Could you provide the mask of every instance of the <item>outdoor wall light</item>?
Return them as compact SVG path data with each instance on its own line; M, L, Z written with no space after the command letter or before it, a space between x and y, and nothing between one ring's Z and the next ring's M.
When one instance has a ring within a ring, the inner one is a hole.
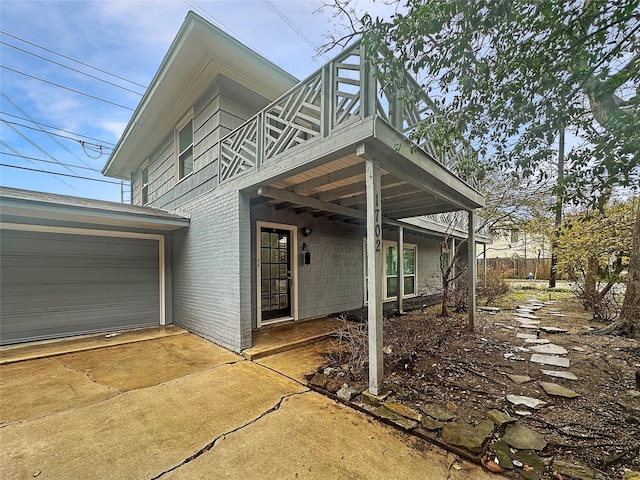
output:
M308 236L312 233L312 229L308 227L302 227L301 231L303 235L303 236L307 237Z

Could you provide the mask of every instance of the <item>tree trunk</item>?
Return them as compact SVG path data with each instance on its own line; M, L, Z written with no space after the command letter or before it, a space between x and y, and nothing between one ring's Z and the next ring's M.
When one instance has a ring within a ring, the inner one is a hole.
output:
M633 243L630 255L625 297L623 303L621 314L621 323L625 326L628 331L628 335L640 340L640 200L636 207L637 211L633 235Z
M609 326L597 332L598 333L629 336L640 340L640 202L638 202L635 222L633 234L633 242L630 254L628 273L626 284L626 291L621 312L619 319Z
M584 295L583 302L585 309L591 310L598 302L598 293L597 288L598 280L598 271L599 263L597 258L590 256L587 261L587 267L585 273L584 291L583 294Z

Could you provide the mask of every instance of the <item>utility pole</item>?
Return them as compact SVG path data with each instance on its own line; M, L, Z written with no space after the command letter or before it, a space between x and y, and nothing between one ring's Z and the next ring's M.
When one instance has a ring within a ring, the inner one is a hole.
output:
M551 247L552 251L551 266L551 270L549 280L549 288L556 288L557 270L557 260L558 240L556 234L562 223L562 207L563 205L561 191L563 189L564 171L565 130L561 127L559 138L558 162L557 183L557 194L555 218L555 230Z

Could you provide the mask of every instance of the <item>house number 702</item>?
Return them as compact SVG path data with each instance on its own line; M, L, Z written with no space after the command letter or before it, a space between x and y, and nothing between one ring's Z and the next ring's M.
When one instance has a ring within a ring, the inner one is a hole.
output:
M375 226L374 228L375 234L375 238L376 252L381 251L381 224L380 220L381 214L379 206L379 195L376 194L376 207L374 211L375 213L375 218L374 222Z

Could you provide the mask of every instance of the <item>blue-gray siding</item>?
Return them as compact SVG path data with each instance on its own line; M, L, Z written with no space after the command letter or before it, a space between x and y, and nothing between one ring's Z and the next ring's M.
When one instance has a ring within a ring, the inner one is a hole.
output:
M0 343L4 344L89 333L156 325L160 323L158 241L153 239L121 238L55 233L3 230L0 239Z

